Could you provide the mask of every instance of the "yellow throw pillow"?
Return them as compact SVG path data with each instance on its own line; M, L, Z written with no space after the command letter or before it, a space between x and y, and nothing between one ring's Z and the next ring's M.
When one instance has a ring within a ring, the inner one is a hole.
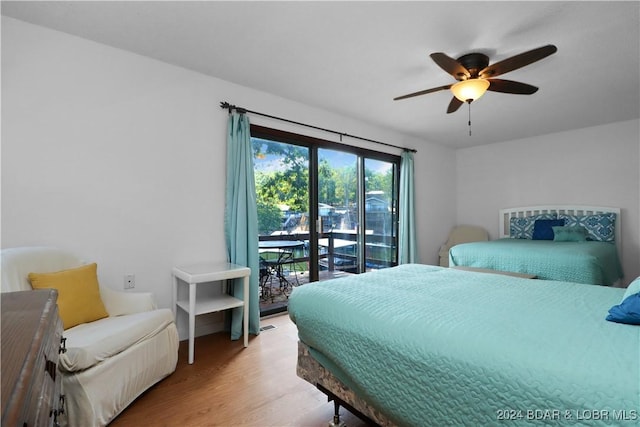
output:
M104 318L109 317L100 295L97 273L97 264L95 263L80 267L51 273L30 273L28 277L34 289L56 289L58 293L57 303L63 324L65 330L74 326Z

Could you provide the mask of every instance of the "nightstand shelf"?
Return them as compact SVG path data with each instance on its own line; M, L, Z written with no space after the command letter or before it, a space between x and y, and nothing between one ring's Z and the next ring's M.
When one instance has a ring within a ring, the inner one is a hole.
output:
M212 262L195 264L173 268L174 284L173 294L174 298L174 316L178 307L188 313L189 323L189 356L188 363L192 364L194 360L195 316L203 314L217 312L243 306L243 329L244 347L248 347L248 310L249 278L252 271L247 267L225 262ZM237 278L243 278L244 300L223 293L220 295L196 298L197 285L212 282L222 282ZM188 300L178 300L178 289L181 281L186 283L189 289Z
M197 315L205 314L243 306L245 301L228 295L223 295L218 297L206 300L196 300L194 314ZM189 314L190 309L188 300L179 300L176 304Z

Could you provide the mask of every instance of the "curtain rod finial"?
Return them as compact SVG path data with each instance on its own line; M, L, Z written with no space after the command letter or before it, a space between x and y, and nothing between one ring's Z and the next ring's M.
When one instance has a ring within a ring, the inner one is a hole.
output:
M236 107L232 105L225 101L221 101L223 102L220 102L220 107L224 109L227 109L229 114L231 114L232 110Z
M231 104L225 101L221 101L223 102L220 102L220 107L224 109L227 109L229 114L231 114L233 110L235 110L240 114L244 114L248 112L249 111L245 109Z

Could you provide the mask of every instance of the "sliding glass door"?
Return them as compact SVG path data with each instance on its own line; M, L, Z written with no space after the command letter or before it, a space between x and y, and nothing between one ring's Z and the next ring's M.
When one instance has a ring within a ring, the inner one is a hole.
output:
M259 243L261 254L261 288L263 301L275 300L274 294L287 296L293 287L305 283L397 265L397 197L399 157L259 127L252 126L259 228Z
M366 232L362 235L365 243L364 266L364 271L389 267L397 264L397 206L398 196L397 192L398 172L397 164L392 162L368 158L364 158L364 221Z
M359 235L360 211L360 197L358 173L360 160L357 155L338 150L326 149L318 149L317 212L318 217L317 226L318 265L319 279L334 277L338 272L357 273L361 271L359 259L360 249L363 242Z
M396 200L397 167L395 163L371 158L339 150L320 148L318 152L318 201L317 205L318 219L317 234L319 279L334 277L343 273L360 273L374 269L385 268L397 264L397 217Z

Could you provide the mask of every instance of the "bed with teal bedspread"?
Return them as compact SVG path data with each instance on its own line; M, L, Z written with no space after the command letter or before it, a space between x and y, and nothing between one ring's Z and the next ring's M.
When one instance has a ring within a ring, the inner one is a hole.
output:
M308 284L294 289L289 302L289 315L297 326L300 341L308 346L314 358L355 393L385 415L392 424L403 426L446 425L496 425L516 420L516 424L583 424L588 417L591 425L637 425L640 413L640 327L604 321L609 308L620 302L625 289L541 280L533 280L414 264L410 264L344 278Z
M623 276L615 243L590 241L582 242L557 242L549 240L536 240L505 238L491 241L466 243L453 246L449 252L449 266L463 266L530 274L535 275L541 279L576 282L578 283L608 285L612 284Z

